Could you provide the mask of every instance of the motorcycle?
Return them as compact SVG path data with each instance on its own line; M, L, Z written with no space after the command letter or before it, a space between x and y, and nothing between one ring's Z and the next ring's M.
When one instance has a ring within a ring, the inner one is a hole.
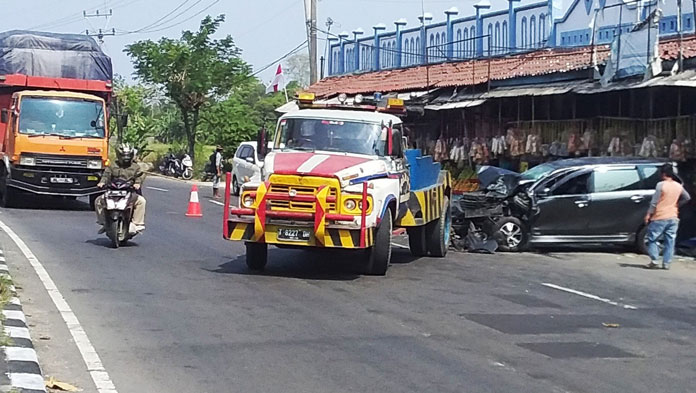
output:
M105 203L105 209L104 214L106 235L111 240L113 248L117 248L133 238L137 233L131 230L131 221L135 203L139 195L134 188L132 183L120 179L116 179L108 185L104 195Z
M184 154L182 159L177 158L173 155L166 156L158 168L162 174L174 177L181 177L185 180L190 180L193 176L193 162L191 158L188 154Z

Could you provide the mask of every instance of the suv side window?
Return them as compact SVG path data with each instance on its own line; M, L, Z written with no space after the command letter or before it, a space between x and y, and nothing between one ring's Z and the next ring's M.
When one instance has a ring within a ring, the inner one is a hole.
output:
M236 156L238 158L244 159L244 152L246 148L246 146L240 146L237 151Z
M640 190L642 185L641 179L636 169L627 169L621 169L595 170L593 177L594 191L596 193L610 192L625 191Z
M591 172L578 175L559 185L553 192L553 196L576 195L583 195L589 193L589 188L588 184L591 177Z
M644 179L644 184L643 189L648 190L652 189L656 189L657 184L661 181L660 170L657 166L641 166L639 168L641 172Z
M253 157L253 149L249 146L244 146L240 154L239 158L244 159L245 159L248 157Z

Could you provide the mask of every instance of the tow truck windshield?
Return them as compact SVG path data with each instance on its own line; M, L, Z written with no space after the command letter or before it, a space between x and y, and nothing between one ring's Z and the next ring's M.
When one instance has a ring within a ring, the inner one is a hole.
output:
M29 97L22 98L19 119L19 133L31 136L55 136L67 138L103 138L105 134L103 103L98 101Z
M385 151L386 130L374 123L355 122L339 120L290 118L281 120L280 127L280 139L275 148L289 150L302 150L313 151L318 150L370 155L383 156Z

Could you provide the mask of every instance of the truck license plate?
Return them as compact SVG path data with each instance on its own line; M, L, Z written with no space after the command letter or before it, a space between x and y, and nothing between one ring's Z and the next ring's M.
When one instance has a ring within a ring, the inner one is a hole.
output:
M50 177L50 182L56 184L72 184L74 183L74 179L73 178L61 177L52 177L51 179Z
M310 231L301 229L279 228L278 233L278 239L288 241L309 241L311 236Z

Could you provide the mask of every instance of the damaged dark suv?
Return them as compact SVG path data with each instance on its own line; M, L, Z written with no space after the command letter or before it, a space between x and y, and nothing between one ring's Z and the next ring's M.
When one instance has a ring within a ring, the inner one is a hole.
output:
M643 221L656 186L660 179L659 170L665 161L650 159L602 157L563 160L546 163L520 174L493 167L484 167L479 172L479 179L486 190L462 196L455 210L460 226L468 231L477 230L495 239L502 251L519 251L530 245L577 244L603 244L634 245L640 252L645 252L645 226Z

